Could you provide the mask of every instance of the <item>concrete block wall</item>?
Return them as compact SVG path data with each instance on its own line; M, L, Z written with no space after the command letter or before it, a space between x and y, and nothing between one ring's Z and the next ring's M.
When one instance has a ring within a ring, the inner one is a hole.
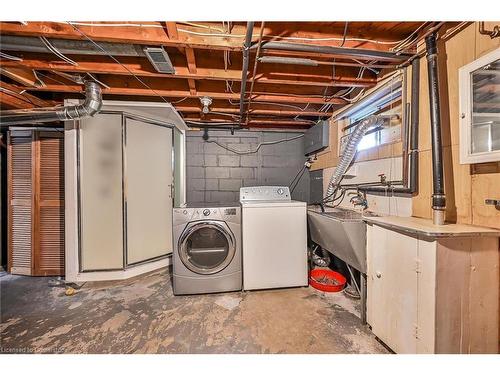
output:
M273 145L263 145L257 153L238 155L225 149L214 143L205 142L202 138L203 132L195 131L189 131L186 138L187 176L187 203L238 202L240 187L266 185L288 185L305 162L303 137L298 139ZM241 151L254 150L260 142L272 141L296 137L301 133L281 132L271 132L237 131L233 135L228 131L220 131L214 130L209 132L209 140L215 140L227 146ZM293 199L307 201L309 197L309 175L307 170L292 195Z

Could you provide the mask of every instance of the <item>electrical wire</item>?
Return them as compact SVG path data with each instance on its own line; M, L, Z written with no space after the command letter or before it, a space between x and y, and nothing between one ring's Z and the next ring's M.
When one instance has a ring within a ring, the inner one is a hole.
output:
M180 103L184 101L189 98L190 98L189 96L188 97L180 98L182 99L175 101L169 103L175 104Z
M45 46L48 49L64 61L70 64L70 65L77 66L78 64L73 60L67 57L63 54L55 47L51 44L49 40L44 36L40 36L39 38Z
M292 194L299 183L307 168L307 166L305 163L304 165L299 171L299 172L292 181L292 183L289 184L290 194ZM293 186L292 185L293 182Z
M234 153L240 155L245 155L250 154L257 153L262 146L267 145L272 145L291 141L305 136L302 133L301 135L286 139L282 139L274 141L268 141L259 143L255 149L253 150L242 151L232 148L221 143L216 140L208 140L205 142L210 143L214 143L218 145L220 147L226 150Z
M343 34L342 43L341 41L340 47L343 47L345 43L347 34L348 22L347 20L345 23L345 25Z
M159 97L166 103L171 103L161 95L147 84L140 78L136 75L127 67L123 64L110 53L107 51L97 43L88 36L76 26L69 22L67 23L71 25L71 26L85 38L114 61L120 65L121 66L139 82Z
M324 38L296 37L288 37L276 35L266 35L264 39L279 40L293 40L316 41L323 41L366 42L383 45L392 45L397 46L408 39L408 37L397 41L382 41L373 39L352 37L350 38L328 37ZM71 25L93 27L132 27L155 28L165 28L164 26L156 24L132 23L96 23L74 22L67 22ZM233 34L225 32L214 34L216 33L206 33L193 31L181 28L177 28L178 32L181 32L194 35L211 37L232 38L244 38L246 34ZM210 26L199 24L195 27L206 28ZM251 36L254 38L259 34L255 34ZM411 34L412 36L418 29Z
M19 57L11 55L8 54L1 51L0 52L0 58L4 58L9 60L18 61L23 61L23 59Z

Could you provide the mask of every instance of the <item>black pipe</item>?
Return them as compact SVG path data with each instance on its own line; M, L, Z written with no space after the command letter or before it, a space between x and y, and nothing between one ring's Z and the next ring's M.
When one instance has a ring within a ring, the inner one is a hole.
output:
M420 81L420 59L416 59L412 61L412 73L411 96L411 105L410 136L408 153L410 161L410 165L408 186L398 187L393 187L388 185L380 186L374 186L360 187L359 190L368 193L380 193L380 194L389 192L404 195L414 195L418 194L419 157L419 144L418 140L419 122L419 99L420 89L419 85Z
M261 48L266 49L290 51L315 53L344 56L352 56L364 59L386 60L391 61L404 61L411 57L411 54L371 50L355 48L337 47L312 45L308 44L290 43L271 41L262 44Z
M244 44L243 49L243 57L242 76L241 80L240 101L240 118L239 122L240 128L243 118L244 108L244 104L246 89L247 77L248 73L249 57L249 53L253 32L254 22L249 21L247 24L246 35Z
M435 224L444 224L444 212L446 204L444 190L444 177L443 166L442 145L441 132L440 109L439 84L438 73L438 65L436 41L436 34L432 33L425 38L426 44L428 71L429 95L430 106L431 132L432 160L433 190L432 198L433 220Z

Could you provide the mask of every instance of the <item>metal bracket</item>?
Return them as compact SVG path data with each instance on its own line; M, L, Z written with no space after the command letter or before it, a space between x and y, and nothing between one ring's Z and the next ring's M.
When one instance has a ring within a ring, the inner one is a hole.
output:
M500 199L486 199L485 202L486 205L494 205L497 210L500 210Z

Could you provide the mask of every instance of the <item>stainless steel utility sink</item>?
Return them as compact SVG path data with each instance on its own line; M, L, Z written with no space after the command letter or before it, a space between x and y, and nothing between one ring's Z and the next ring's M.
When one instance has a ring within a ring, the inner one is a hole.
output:
M326 208L326 212L322 212L318 207L308 207L308 220L309 232L312 240L320 246L344 261L361 272L366 273L366 224L363 220L363 216L378 216L372 213L338 208Z

